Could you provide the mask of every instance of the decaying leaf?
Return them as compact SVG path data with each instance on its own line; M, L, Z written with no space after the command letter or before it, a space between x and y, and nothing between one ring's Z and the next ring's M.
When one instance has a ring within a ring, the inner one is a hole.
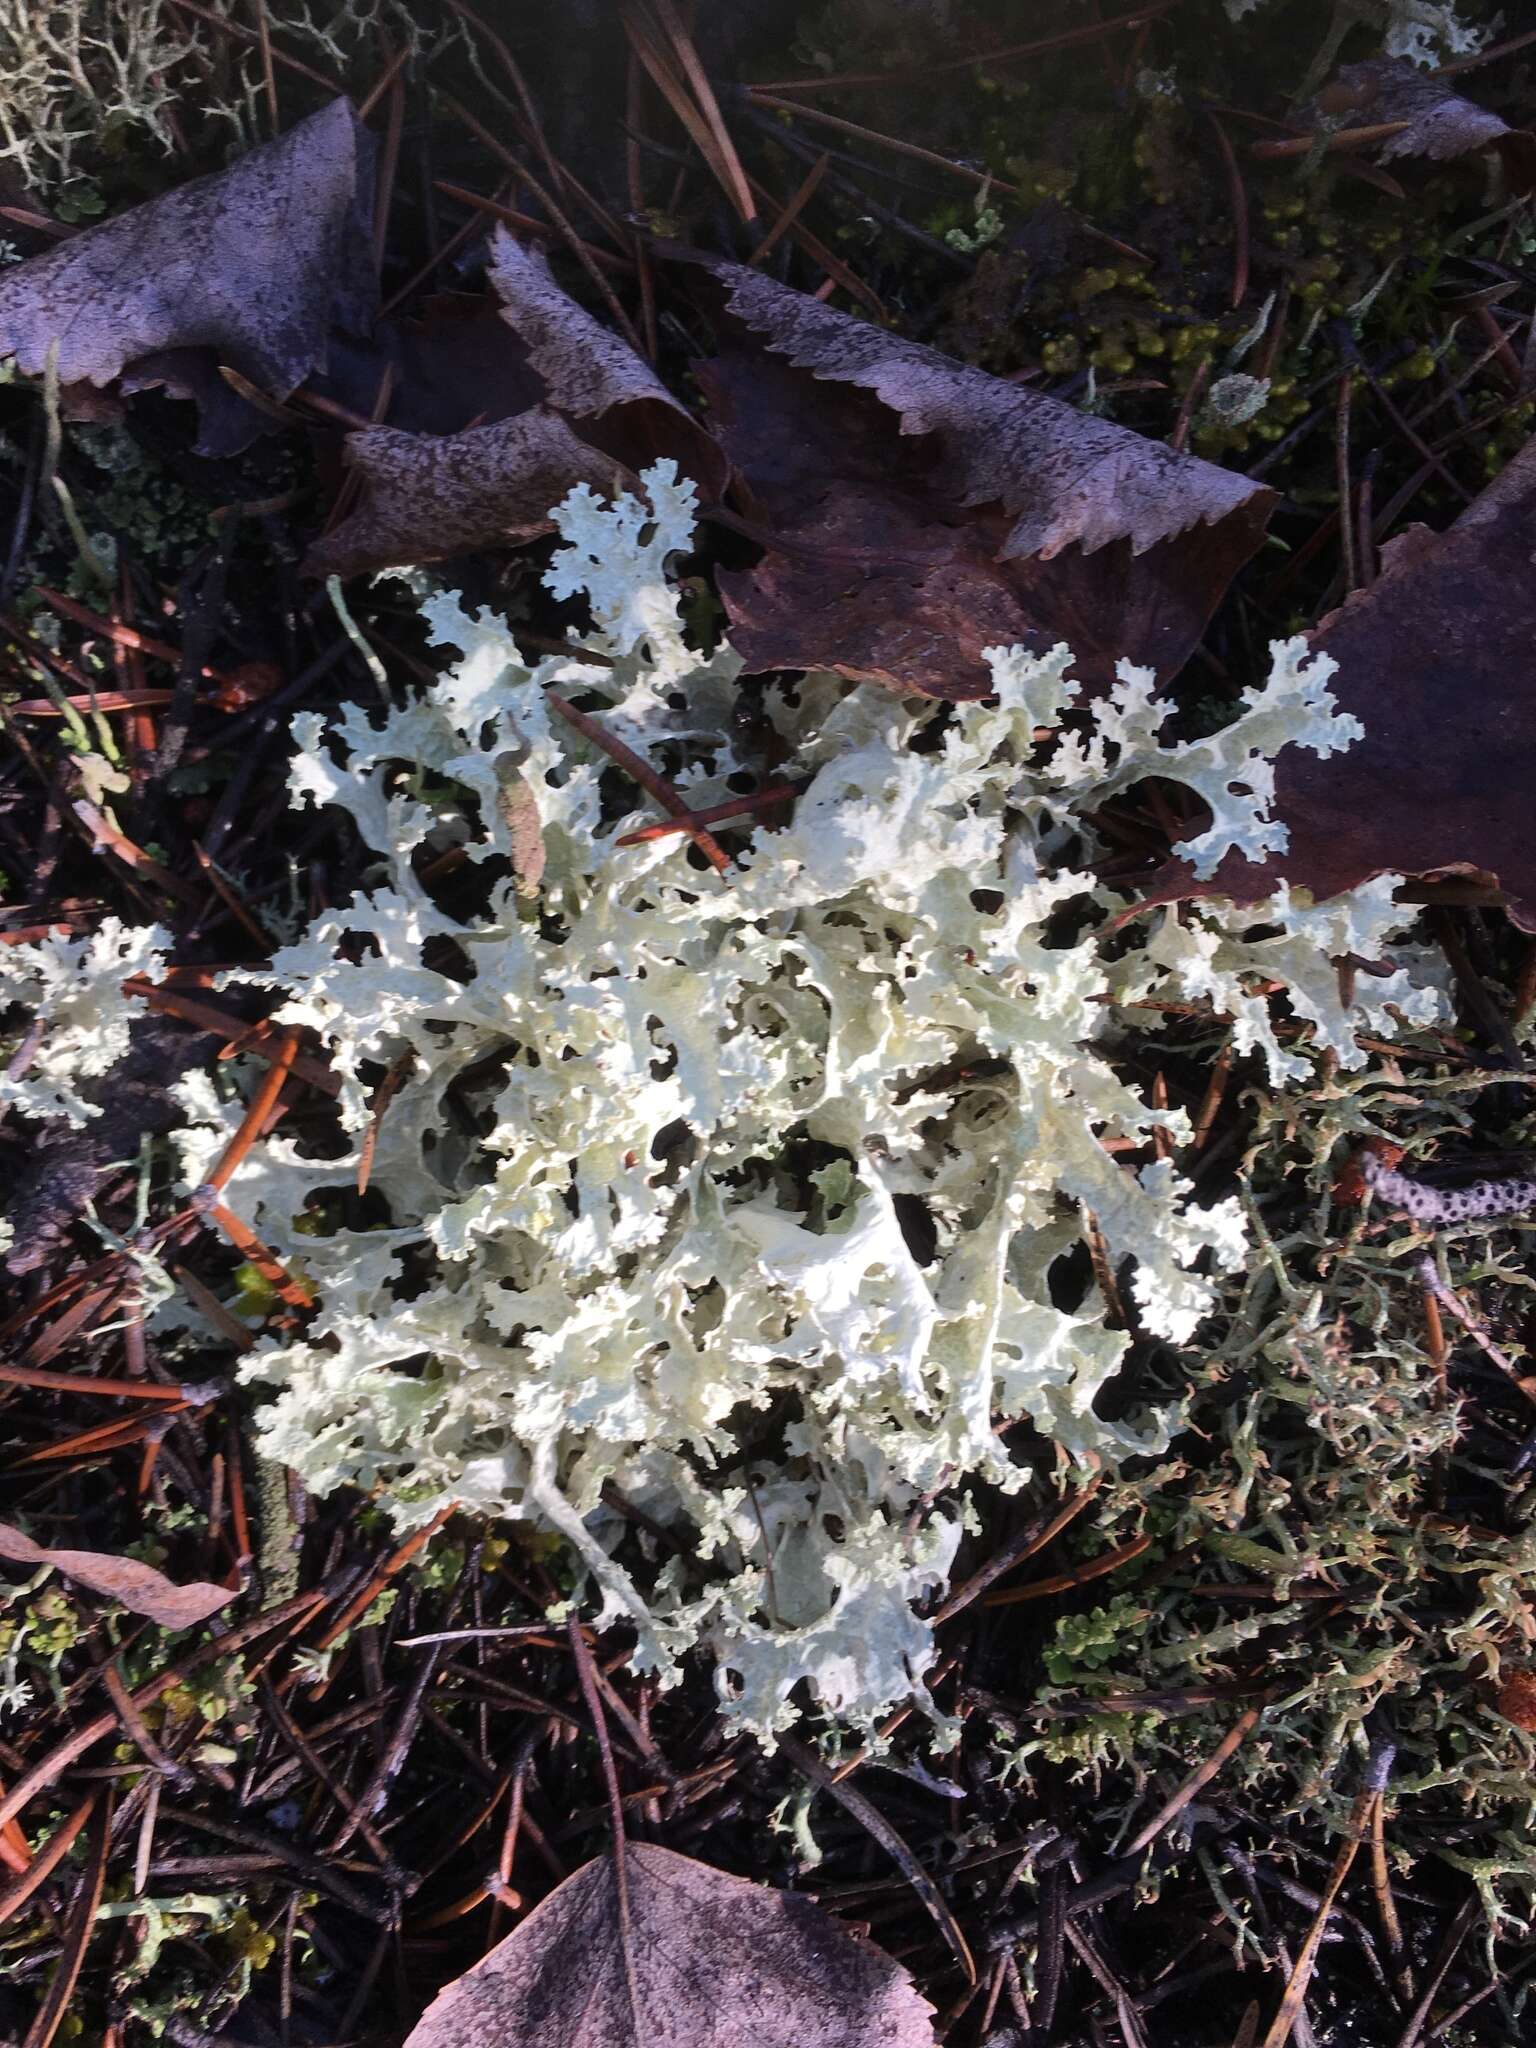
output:
M723 487L728 463L715 443L632 349L559 289L540 250L499 231L490 270L502 303L466 298L433 302L422 321L398 335L397 425L349 435L345 455L365 483L358 509L311 548L304 565L307 574L349 576L519 542L552 529L548 510L582 482L605 494L633 484L635 472L660 453L672 456L710 499ZM472 397L473 411L453 411Z
M430 295L409 315L381 323L380 339L388 348L393 373L391 402L384 423L403 430L443 435L521 414L541 402L543 386L503 318L499 301L484 292L443 292ZM369 364L366 374L376 389L380 366Z
M737 646L752 671L779 666L821 668L954 699L987 693L983 646L1018 641L1038 651L1066 638L1091 679L1107 678L1122 656L1169 676L1184 663L1230 579L1258 545L1275 498L1265 487L842 314L739 265L709 263L726 294L721 354L706 374L721 437L762 510L774 544L762 565L720 579Z
M526 352L529 365L541 381L548 406L580 424L582 437L637 471L659 457L670 456L697 485L706 501L717 497L725 481L726 463L715 443L628 344L583 309L555 283L543 252L531 244L520 244L502 228L496 235L490 266L491 279L503 303L503 317Z
M727 289L727 310L798 368L821 380L868 389L899 417L902 435L938 435L946 483L961 508L999 502L1013 521L1000 553L1005 560L1026 555L1050 559L1074 543L1087 551L1127 538L1137 555L1200 524L1215 524L1272 495L1241 476L1175 453L1163 445L857 320L746 267L717 261L707 265Z
M366 327L373 314L376 286L368 232L371 142L346 99L338 99L274 141L250 151L227 170L189 182L0 275L0 354L12 355L25 374L42 375L56 344L60 384L108 385L123 376L129 389L163 383L183 395L207 396L210 352L274 396L284 397L326 362L330 326ZM203 408L203 453L227 453L253 438L259 419L252 408L214 410Z
M1344 67L1319 97L1316 112L1355 129L1403 123L1403 128L1382 137L1374 147L1378 161L1417 157L1443 162L1482 150L1497 151L1512 189L1525 192L1536 186L1536 138L1529 130L1513 128L1497 114L1460 95L1451 80L1401 58L1384 57Z
M168 1629L185 1629L202 1623L236 1597L232 1590L206 1582L177 1585L154 1568L136 1560L98 1552L44 1547L11 1525L0 1522L0 1557L26 1567L50 1566L64 1576Z
M1536 443L1533 439L1444 534L1414 526L1386 546L1378 579L1321 622L1309 639L1339 665L1332 687L1338 707L1364 724L1364 738L1346 753L1325 758L1291 749L1278 763L1274 815L1288 828L1287 848L1262 865L1228 857L1203 884L1180 862L1157 875L1151 900L1212 893L1246 903L1269 897L1282 879L1325 899L1383 873L1477 875L1502 887L1510 914L1523 929L1536 931L1536 840L1531 827L1531 790L1536 787L1536 707L1528 685L1534 622L1532 565L1536 560Z
M583 443L557 414L541 404L520 415L443 436L379 427L348 436L345 460L361 475L365 488L357 510L309 549L303 566L308 574L350 576L394 566L439 560L470 550L522 541L552 529L548 510L581 481L605 493L629 475L614 459Z
M612 1854L591 1861L562 1884L508 1937L440 1995L407 2039L408 2048L708 2048L932 2048L931 2011L899 1964L844 1930L809 1899L751 1883L652 1844L627 1844L622 1887Z

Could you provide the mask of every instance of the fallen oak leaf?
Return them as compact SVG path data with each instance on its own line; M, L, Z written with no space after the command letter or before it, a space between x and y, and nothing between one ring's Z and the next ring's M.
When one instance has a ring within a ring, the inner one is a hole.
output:
M720 586L750 673L773 667L824 668L946 698L981 697L991 688L982 648L1016 641L1040 651L1069 639L1090 682L1106 681L1123 656L1171 677L1188 657L1232 577L1258 546L1276 497L1265 487L855 319L744 267L681 251L721 288L721 353L703 374L721 439L786 547L753 570L725 573Z
M622 1879L613 1853L592 1860L560 1885L507 1938L440 1994L408 2037L404 2048L736 2048L932 2048L931 2010L900 1965L838 1924L807 1898L754 1884L652 1844L626 1843Z
M372 320L377 291L369 239L371 140L346 99L338 99L272 142L253 149L224 171L187 182L0 275L0 354L13 356L23 374L42 375L54 351L60 385L106 386L120 379L130 391L158 384L199 400L206 453L230 454L256 436L260 416L217 386L207 350L280 400L326 363L332 323L364 330Z
M202 1581L178 1585L156 1569L137 1560L91 1551L54 1548L41 1545L10 1524L0 1522L0 1557L17 1564L33 1567L45 1566L165 1628L179 1631L203 1623L237 1596L231 1589Z
M1347 750L1325 757L1289 747L1278 757L1272 815L1286 829L1286 844L1262 864L1230 855L1202 882L1184 861L1159 870L1142 900L1146 905L1213 894L1245 904L1267 899L1283 881L1324 900L1386 873L1412 877L1466 875L1502 890L1508 913L1522 929L1536 932L1536 843L1531 830L1530 792L1536 785L1536 706L1526 685L1533 631L1531 565L1536 558L1536 445L1533 438L1444 533L1414 526L1385 545L1377 580L1319 623L1308 643L1338 664L1330 688L1339 710L1360 720L1365 735Z

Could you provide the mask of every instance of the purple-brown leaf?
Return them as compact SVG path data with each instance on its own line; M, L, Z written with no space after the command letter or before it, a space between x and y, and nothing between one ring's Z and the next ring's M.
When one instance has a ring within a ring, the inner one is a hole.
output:
M627 343L582 308L555 283L543 252L498 228L490 264L490 277L503 303L503 318L526 352L529 366L542 383L545 400L554 410L579 423L582 436L637 472L660 456L673 456L707 501L717 497L725 481L726 463L715 443Z
M1446 532L1413 526L1386 546L1378 579L1321 622L1310 640L1339 664L1331 688L1340 708L1361 720L1365 736L1351 748L1327 758L1291 747L1278 756L1274 813L1288 828L1289 846L1262 866L1229 856L1207 883L1197 883L1181 862L1156 876L1149 900L1217 894L1248 903L1269 896L1283 879L1324 899L1388 871L1410 876L1461 874L1497 884L1517 925L1536 932L1536 836L1532 830L1531 791L1536 788L1536 701L1530 685L1531 653L1536 641L1536 440L1532 440Z
M958 508L999 503L1011 520L999 557L1038 556L1047 561L1074 544L1089 553L1115 540L1128 540L1136 556L1199 525L1214 525L1271 501L1273 494L1239 474L1183 455L1064 403L976 369L845 314L744 266L716 260L707 266L727 290L726 310L793 365L820 380L867 390L898 417L902 436L936 435L942 463L939 479Z
M634 486L637 472L661 455L671 455L710 500L723 488L728 463L716 444L627 344L584 310L555 283L542 252L499 231L490 270L501 302L441 299L430 303L425 320L401 332L394 426L349 435L345 457L364 482L361 503L334 531L313 543L304 565L307 574L346 576L517 543L552 529L550 510L581 482L606 495ZM407 431L422 426L439 428L469 396L475 405L459 432Z
M1405 59L1380 58L1344 67L1321 95L1313 117L1326 115L1352 129L1403 123L1403 128L1377 142L1375 153L1379 162L1415 157L1444 162L1481 150L1497 151L1514 190L1528 192L1536 183L1536 137L1527 129L1513 129L1501 116L1457 93L1451 80L1427 71Z
M179 351L208 350L275 397L284 397L325 363L332 322L361 329L371 320L377 290L369 243L369 138L347 101L338 99L276 140L252 150L225 171L191 181L0 275L0 355L14 355L23 373L41 375L56 344L60 384L106 385L125 375L129 389L160 383L193 396L203 380ZM229 452L230 430L221 422L219 452Z
M551 529L550 510L580 481L605 494L633 481L615 460L582 442L556 413L541 404L520 415L442 436L378 427L348 436L345 457L364 482L361 502L348 518L310 547L303 566L307 574L349 576L396 566L440 560L459 553L522 541Z
M1232 577L1257 547L1275 499L1265 488L849 318L753 273L718 265L753 331L723 319L719 356L701 373L718 433L755 500L767 553L759 565L720 576L735 644L752 672L775 667L823 668L942 698L976 698L992 688L982 649L1017 642L1041 652L1066 639L1088 681L1103 684L1121 656L1152 667L1165 680L1183 666Z
M155 1569L136 1560L103 1553L44 1547L11 1525L0 1522L0 1558L28 1567L49 1566L90 1590L174 1631L201 1624L236 1597L232 1590L203 1581L179 1586Z
M602 1855L569 1877L509 1936L439 1996L407 2039L406 2048L706 2048L932 2048L931 2011L899 1964L846 1931L807 1898L751 1883L652 1844L623 1847L625 1882L620 1887L614 1856Z

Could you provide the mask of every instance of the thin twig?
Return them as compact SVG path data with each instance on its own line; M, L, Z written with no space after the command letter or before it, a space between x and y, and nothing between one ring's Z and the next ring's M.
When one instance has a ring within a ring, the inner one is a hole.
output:
M573 727L623 769L675 819L686 819L690 807L664 776L636 752L592 717L552 690L546 690L546 701ZM729 874L731 859L704 827L689 825L689 836L720 874Z
M934 1628L947 1621L972 1603L1001 1577L1051 1542L1087 1507L1103 1481L1103 1474L1095 1474L1085 1485L1049 1510L996 1553L971 1578L951 1593L933 1617Z
M1127 1846L1127 1855L1140 1854L1177 1816L1190 1802L1198 1791L1215 1776L1257 1723L1264 1709L1261 1703L1246 1710L1210 1755L1188 1775L1174 1793L1142 1828Z
M779 1736L779 1748L791 1764L820 1789L832 1795L890 1855L933 1918L969 1984L977 1982L977 1970L969 1945L945 1899L908 1845L872 1803L848 1783L838 1779L813 1751L788 1735Z

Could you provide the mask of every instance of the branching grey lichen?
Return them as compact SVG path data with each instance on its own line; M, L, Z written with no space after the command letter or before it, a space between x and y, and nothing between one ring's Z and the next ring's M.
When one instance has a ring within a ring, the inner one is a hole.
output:
M1323 906L1283 892L1251 911L1217 903L1150 913L1130 936L1093 872L1093 810L1150 773L1186 782L1211 814L1183 851L1205 871L1234 846L1256 856L1284 842L1268 808L1278 750L1347 746L1359 729L1332 707L1327 660L1290 641L1220 733L1172 743L1150 674L1125 665L1107 698L1084 702L1067 651L992 650L995 699L949 709L813 676L767 687L766 708L807 784L782 830L760 825L728 874L697 865L686 835L625 845L630 789L555 704L577 698L698 805L722 802L751 770L732 736L738 657L690 648L664 564L692 541L693 492L665 462L647 475L649 501L604 506L583 486L560 507L551 590L588 599L594 630L567 655L527 664L505 625L439 595L425 612L460 661L403 710L300 721L295 796L348 811L375 864L366 889L248 977L285 995L278 1019L318 1033L340 1078L342 1123L362 1145L383 1075L399 1078L375 1135L372 1228L340 1228L333 1199L357 1168L275 1139L246 1158L228 1196L317 1286L321 1309L303 1338L254 1353L247 1376L276 1390L261 1419L266 1448L320 1490L360 1484L411 1527L445 1506L531 1517L564 1534L663 1674L701 1640L713 1648L723 1709L766 1738L792 1718L802 1679L829 1713L864 1723L923 1688L933 1641L916 1607L945 1578L978 1479L1012 1490L1028 1475L997 1426L1026 1417L1079 1467L1161 1451L1182 1407L1112 1422L1095 1405L1130 1343L1095 1291L1064 1307L1054 1275L1090 1212L1144 1329L1181 1353L1250 1249L1240 1203L1201 1204L1166 1157L1126 1172L1107 1147L1186 1141L1190 1126L1123 1078L1115 1049L1168 1001L1212 1003L1277 1081L1309 1069L1303 1050L1281 1042L1263 986L1282 983L1313 1044L1347 1072L1364 1064L1354 1032L1440 1014L1441 996L1401 964L1341 995L1336 958L1376 958L1402 921L1389 878ZM241 1109L188 1084L187 1177L198 1182ZM626 1530L617 1498L683 1540L678 1556L638 1577L613 1557ZM422 877L448 853L458 876L451 910ZM536 901L529 895L528 805L540 835Z

